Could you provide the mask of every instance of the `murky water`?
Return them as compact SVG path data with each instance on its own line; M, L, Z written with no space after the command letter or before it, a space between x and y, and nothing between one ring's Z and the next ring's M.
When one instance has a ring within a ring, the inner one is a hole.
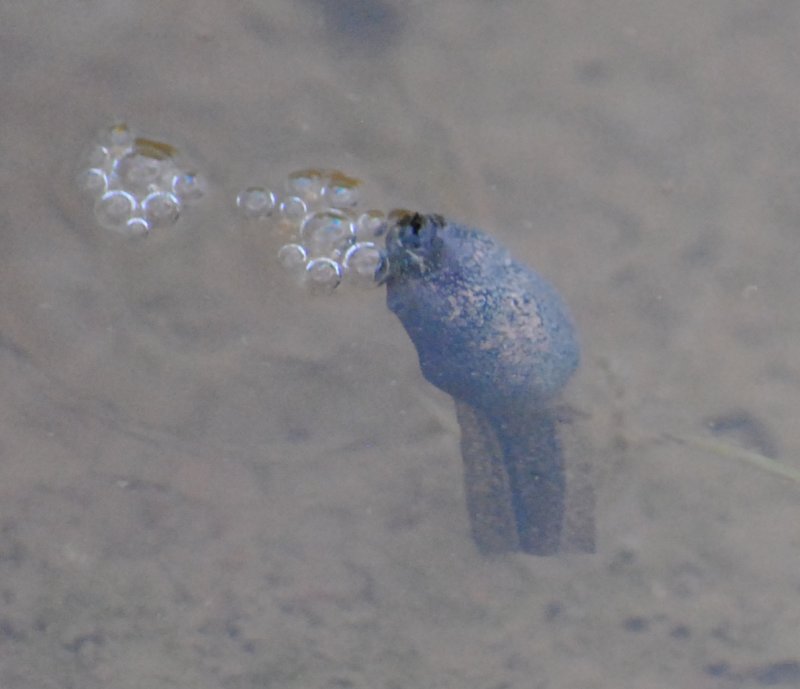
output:
M63 1L56 3L12 1L0 8L3 98L0 107L0 352L4 392L0 406L0 685L6 689L53 687L234 689L632 687L799 685L800 485L740 460L732 448L746 448L800 468L798 295L800 10L794 3L380 2ZM307 166L342 169L366 181L374 205L436 212L485 228L559 287L576 318L584 348L582 368L568 388L566 445L573 462L592 461L598 534L597 555L482 557L470 539L452 400L422 379L413 346L377 289L314 297L294 288L274 263L275 238L235 217L235 193L253 183L272 184ZM207 175L210 193L174 227L133 242L99 228L74 189L74 165L98 129L120 120L187 153ZM698 436L723 444L715 450L676 440Z

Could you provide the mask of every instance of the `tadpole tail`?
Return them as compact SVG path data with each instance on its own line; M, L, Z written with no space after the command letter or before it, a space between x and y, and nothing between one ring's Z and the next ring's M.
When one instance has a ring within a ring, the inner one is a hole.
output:
M487 554L508 552L520 550L519 536L513 504L513 497L509 473L505 464L502 447L494 429L488 418L469 405L455 400L457 417L461 432L461 447L464 470L464 481L467 507L473 539L481 552Z
M557 422L551 410L538 410L516 415L495 418L456 399L456 410L461 432L461 443L467 504L473 537L480 551L486 554L519 551L537 555L552 555L560 550L565 508L566 480L562 452L557 433Z

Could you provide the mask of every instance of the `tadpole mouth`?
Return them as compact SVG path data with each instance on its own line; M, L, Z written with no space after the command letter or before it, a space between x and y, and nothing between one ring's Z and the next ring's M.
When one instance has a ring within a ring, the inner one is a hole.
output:
M419 277L436 269L439 265L443 243L437 232L446 224L444 218L438 215L425 215L415 212L394 212L389 214L390 218L385 225L387 263L381 274L376 274L376 280L382 284L391 279L405 279Z

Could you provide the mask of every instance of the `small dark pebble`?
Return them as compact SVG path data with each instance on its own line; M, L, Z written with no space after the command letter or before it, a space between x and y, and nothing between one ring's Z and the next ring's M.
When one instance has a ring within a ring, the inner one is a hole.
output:
M548 622L554 620L562 615L563 611L563 604L557 601L554 601L547 604L545 608L545 618Z
M671 629L670 634L671 637L677 639L686 639L691 636L691 632L690 628L686 625L676 625Z
M355 686L351 680L347 678L341 677L337 677L329 680L327 687L330 689L351 689Z
M705 673L711 676L739 681L746 680L751 680L762 686L800 685L800 662L793 660L783 660L749 668L739 671L732 669L729 663L723 661L707 665L704 669Z
M406 25L406 18L400 9L402 4L387 2L380 0L312 0L322 11L326 20L327 36L340 48L346 50L348 54L369 50L376 54L384 52L399 39Z
M26 634L13 622L9 619L4 617L0 619L0 640L5 640L18 642L26 640Z
M705 424L715 436L728 436L732 437L748 449L756 451L769 458L776 459L778 454L777 444L766 424L748 411L740 409L735 409L706 419Z
M605 61L598 59L594 59L578 64L576 70L579 81L586 83L605 81L608 79L611 73L608 65Z
M647 631L649 628L649 622L645 617L633 616L624 620L623 627L626 631L634 633L639 633Z
M800 662L793 660L785 660L763 665L752 670L748 673L762 686L774 686L784 684L800 684Z
M707 675L715 677L727 677L730 673L730 665L726 662L719 662L715 663L712 663L705 666L704 671Z

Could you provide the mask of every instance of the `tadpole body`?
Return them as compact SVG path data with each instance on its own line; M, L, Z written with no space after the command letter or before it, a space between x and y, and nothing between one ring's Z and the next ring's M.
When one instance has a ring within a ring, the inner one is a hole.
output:
M485 233L450 222L440 216L405 213L388 224L386 239L388 267L381 279L387 286L387 306L397 315L416 348L423 377L454 398L460 428L466 497L473 538L482 553L521 551L544 556L559 551L565 508L565 470L552 402L579 365L579 348L571 318L555 289L530 268L514 260L506 249Z

